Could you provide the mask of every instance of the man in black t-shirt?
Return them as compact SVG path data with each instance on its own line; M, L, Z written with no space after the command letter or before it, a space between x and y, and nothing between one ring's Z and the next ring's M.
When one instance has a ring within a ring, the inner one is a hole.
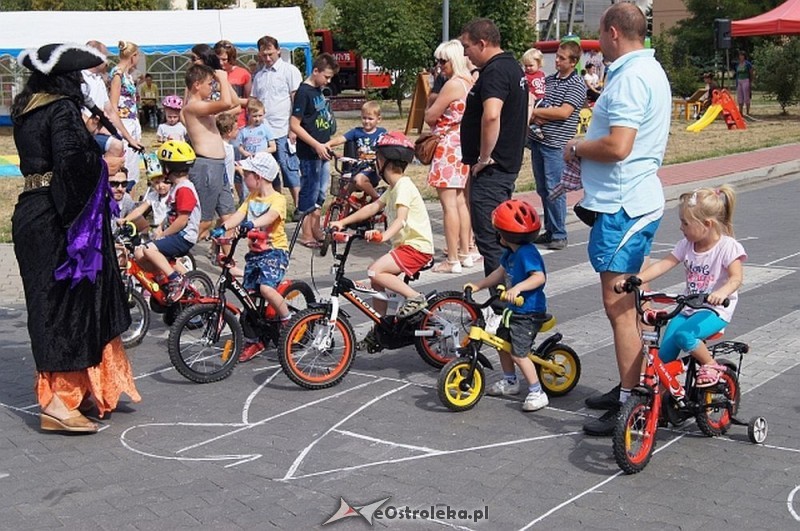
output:
M465 25L460 37L466 55L480 71L479 78L467 96L466 109L461 126L462 160L472 166L469 190L470 215L478 249L484 259L484 270L487 275L497 268L503 250L496 238L491 221L491 213L500 203L511 198L522 161L527 129L528 90L524 74L516 58L509 52L504 52L500 46L500 33L493 21L486 19L476 19Z

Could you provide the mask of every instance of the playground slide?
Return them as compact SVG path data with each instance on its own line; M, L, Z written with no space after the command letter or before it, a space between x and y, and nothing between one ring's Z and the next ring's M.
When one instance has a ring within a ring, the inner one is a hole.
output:
M712 104L706 111L699 120L689 125L686 130L690 132L699 132L712 123L723 110L722 105L718 104Z

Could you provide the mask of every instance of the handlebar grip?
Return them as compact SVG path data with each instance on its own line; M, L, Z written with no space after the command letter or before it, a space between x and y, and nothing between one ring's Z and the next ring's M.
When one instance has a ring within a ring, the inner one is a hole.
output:
M524 299L522 296L518 296L514 298L513 304L518 307L523 305L524 303Z
M378 243L382 242L383 238L382 232L378 231L373 231L370 236L369 241Z
M332 235L333 240L337 243L346 243L349 239L350 235L348 234L349 233L336 231L332 233Z
M464 288L464 296L465 300L470 301L472 300L473 288L470 286L468 286Z
M722 306L726 308L730 305L730 301L729 298L725 298L722 303Z

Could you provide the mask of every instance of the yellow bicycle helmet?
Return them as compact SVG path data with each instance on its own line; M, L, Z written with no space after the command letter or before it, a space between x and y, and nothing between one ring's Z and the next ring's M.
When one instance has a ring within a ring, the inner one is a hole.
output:
M167 173L186 171L193 165L196 159L196 155L192 147L184 141L170 140L161 145L158 149L158 159L161 161L163 169Z

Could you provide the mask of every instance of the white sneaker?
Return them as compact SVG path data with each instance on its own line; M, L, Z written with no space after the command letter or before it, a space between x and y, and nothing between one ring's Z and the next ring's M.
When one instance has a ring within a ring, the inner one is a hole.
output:
M485 331L491 334L496 334L497 330L500 325L502 320L502 316L496 314L491 307L487 307L482 310L484 315L485 324Z
M525 400L522 406L522 411L536 411L545 408L549 403L548 397L545 392L540 390L536 392L531 392L527 395Z
M504 378L501 380L496 382L487 389L486 393L490 396L499 396L516 395L520 393L519 380L515 383L511 384Z

